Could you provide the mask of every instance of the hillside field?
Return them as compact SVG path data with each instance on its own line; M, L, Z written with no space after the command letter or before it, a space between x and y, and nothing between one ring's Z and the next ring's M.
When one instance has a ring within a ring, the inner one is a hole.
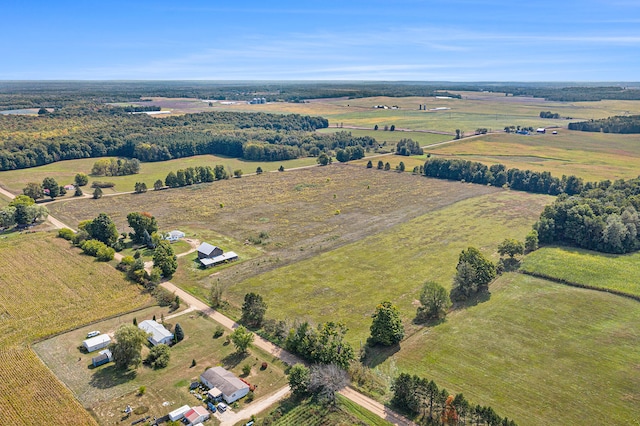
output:
M88 199L58 202L49 206L52 215L69 224L75 224L104 212L112 217L120 231L126 230L126 213L133 211L145 211L154 214L162 230L179 229L202 241L209 237L216 238L224 250L239 250L241 263L222 270L215 276L225 283L234 283L241 279L291 263L361 239L406 221L465 199L503 190L485 186L470 185L390 172L384 172L341 164L279 173L269 173L182 188L113 197L104 197L99 200ZM269 236L260 244L253 246L243 243L251 237L257 237L263 232ZM178 284L192 286L193 282L183 279L181 267L173 280ZM242 257L242 250L248 251L252 261ZM217 268L211 268L208 274L218 273Z
M631 254L621 255L608 254L568 247L543 247L525 257L522 263L521 270L536 275L542 275L573 283L601 288L606 290L610 289L633 295L640 296L640 283L638 279L640 275L640 253L636 252Z
M380 367L389 368L391 358L399 370L429 378L452 393L461 391L469 401L492 406L500 414L515 420L519 425L566 424L636 425L640 419L640 331L637 326L640 316L637 301L605 293L566 286L512 272L501 277L490 286L491 298L486 302L449 314L445 322L422 330L401 343L401 349Z

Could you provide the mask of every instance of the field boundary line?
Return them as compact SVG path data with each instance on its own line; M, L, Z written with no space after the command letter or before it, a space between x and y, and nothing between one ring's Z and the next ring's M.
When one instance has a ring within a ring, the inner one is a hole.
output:
M547 280L553 282L573 287L607 293L631 299L640 302L640 296L629 293L624 292L619 290L611 289L584 284L577 283L567 280L560 278L554 277L543 273L521 270L517 271L522 274L530 276Z

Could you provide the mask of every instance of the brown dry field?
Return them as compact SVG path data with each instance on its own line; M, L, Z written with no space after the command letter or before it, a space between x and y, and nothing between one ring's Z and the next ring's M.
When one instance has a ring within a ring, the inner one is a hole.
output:
M330 166L245 177L179 189L148 192L144 194L67 201L50 205L51 214L72 226L101 212L109 214L117 224L119 231L125 231L126 214L132 211L148 211L157 218L161 230L180 229L195 236L211 234L223 235L234 240L236 246L250 237L266 231L269 235L268 244L260 246L266 255L230 268L223 269L218 278L236 281L312 256L361 239L406 221L465 199L494 192L500 189L475 185L469 185L391 172L384 172L346 165L336 164Z

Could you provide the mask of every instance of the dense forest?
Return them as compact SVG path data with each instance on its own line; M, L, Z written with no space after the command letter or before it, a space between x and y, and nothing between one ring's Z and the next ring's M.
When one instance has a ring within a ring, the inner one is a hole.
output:
M123 108L92 104L68 106L36 117L20 116L0 116L0 171L37 166L63 160L107 156L118 156L138 159L142 161L158 161L203 154L218 154L257 160L283 160L310 155L318 155L323 150L353 145L372 146L373 142L359 138L351 138L349 134L323 135L312 133L315 129L328 127L328 120L319 117L254 113L214 112L155 118L142 114L127 113Z
M608 87L574 86L563 87L551 86L546 87L530 86L495 86L490 89L494 92L500 92L516 96L529 96L553 101L568 102L579 102L609 100L640 100L640 87L606 86Z
M640 115L636 115L632 116L618 116L610 117L605 119L591 120L583 122L570 123L568 126L569 130L575 130L591 132L617 133L622 134L635 134L640 133Z
M583 179L573 176L562 176L562 178L553 177L549 172L537 172L528 170L508 169L503 164L496 164L489 167L481 163L457 159L429 158L423 168L424 176L498 186L507 186L513 189L528 192L556 195L564 193L571 195L580 193L585 186Z
M610 253L627 253L640 249L640 241L638 233L640 229L640 219L638 213L640 209L640 178L630 180L604 181L597 184L587 184L579 195L572 196L562 195L552 204L546 207L535 226L541 243L562 243L582 248Z

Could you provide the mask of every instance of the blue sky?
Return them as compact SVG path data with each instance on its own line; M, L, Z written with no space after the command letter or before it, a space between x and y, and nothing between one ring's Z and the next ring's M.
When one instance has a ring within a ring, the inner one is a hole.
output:
M262 1L167 1L163 0L51 1L32 0L28 2L8 1L1 7L0 80L57 79L173 80L180 79L217 80L369 80L474 81L640 81L640 0L521 1L517 0L474 0Z

